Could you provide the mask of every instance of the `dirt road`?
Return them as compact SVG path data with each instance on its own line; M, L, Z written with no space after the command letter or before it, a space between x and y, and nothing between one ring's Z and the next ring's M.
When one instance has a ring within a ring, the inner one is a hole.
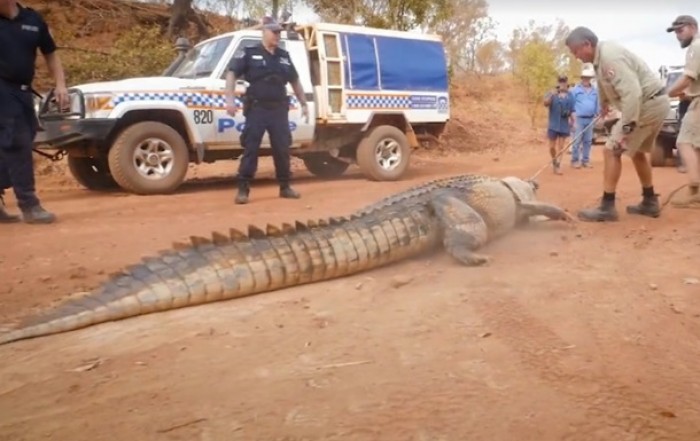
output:
M541 225L514 234L482 250L494 258L489 267L466 269L441 253L348 278L226 302L136 318L0 347L0 440L6 440L403 440L420 441L505 440L700 440L700 344L700 267L700 213L667 208L660 219L634 218L624 214L624 205L638 200L640 193L630 162L625 162L619 197L622 221L616 224ZM268 179L254 187L250 206L234 206L230 179L189 183L175 196L143 197L121 194L96 194L46 181L39 186L45 206L58 214L61 222L50 226L15 225L2 228L0 255L0 322L10 322L71 293L95 287L108 273L191 235L237 227L345 214L391 192L439 176L468 172L529 176L541 165L545 150L532 147L501 155L496 162L492 153L417 160L409 180L393 183L371 183L353 170L341 179L326 182L299 174L300 201L279 200L269 167L261 176ZM540 197L573 211L595 202L600 193L601 165L597 146L593 171L564 169L564 176L542 173ZM664 197L686 178L671 168L656 171L656 188ZM207 176L234 170L235 162L207 167Z

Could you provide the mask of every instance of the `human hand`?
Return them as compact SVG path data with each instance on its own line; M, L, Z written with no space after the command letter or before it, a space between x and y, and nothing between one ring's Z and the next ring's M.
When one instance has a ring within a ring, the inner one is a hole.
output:
M57 86L54 90L54 97L59 107L60 111L67 111L70 107L70 102L68 92L66 86Z
M306 103L304 103L301 108L302 114L302 116L307 124L308 124L309 120L309 116L308 107Z
M226 108L226 113L232 117L236 117L235 116L237 112L237 107L235 103L227 103Z

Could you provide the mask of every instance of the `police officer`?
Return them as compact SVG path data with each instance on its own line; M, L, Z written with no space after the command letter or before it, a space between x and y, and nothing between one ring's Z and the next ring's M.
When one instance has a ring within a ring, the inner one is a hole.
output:
M621 117L611 129L611 133L604 150L604 183L602 203L597 207L579 211L578 218L584 221L618 221L618 215L615 205L615 193L621 171L621 154L624 153L631 157L641 184L643 198L641 203L627 207L627 213L656 217L660 215L658 197L654 192L651 165L646 155L654 148L657 136L670 107L670 101L659 78L640 57L614 42L599 42L597 37L589 28L579 27L571 32L565 42L572 54L584 63L593 63L599 90L600 115L604 118L610 110L611 104L621 110Z
M671 26L667 28L667 32L674 32L682 48L687 48L685 64L683 74L669 89L669 97L680 97L679 112L682 116L680 128L676 143L680 154L687 171L689 180L688 191L686 195L672 202L675 207L682 208L700 208L700 50L700 35L698 31L698 24L693 16L683 15L676 18ZM681 107L685 107L684 111Z
M269 135L276 175L280 188L280 198L300 198L299 193L292 189L289 182L291 177L289 148L291 143L291 135L288 118L289 100L286 90L286 83L290 82L302 108L303 116L308 119L308 111L303 89L300 83L298 74L288 52L278 47L282 27L270 17L265 17L262 21L263 34L261 44L246 48L242 57L232 60L227 73L227 113L234 117L237 111L234 99L234 90L236 78L244 77L249 84L244 101L243 110L245 118L245 126L241 136L241 143L244 149L239 166L238 175L239 187L235 203L244 204L248 202L250 184L257 170L259 148L266 130Z
M0 0L0 223L18 222L21 218L7 213L2 197L4 190L12 187L26 223L52 223L56 217L42 208L36 195L32 151L34 137L39 126L34 109L31 85L33 80L37 48L40 49L56 82L55 95L62 109L68 102L63 70L56 52L56 45L49 31L48 26L40 14L30 8L19 5L16 0Z

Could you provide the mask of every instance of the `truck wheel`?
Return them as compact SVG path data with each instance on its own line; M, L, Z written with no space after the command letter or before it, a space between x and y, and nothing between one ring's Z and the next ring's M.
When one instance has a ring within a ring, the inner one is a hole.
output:
M668 157L672 156L672 148L669 141L665 139L657 137L655 145L651 152L650 156L650 160L652 167L663 167L666 165L666 161Z
M176 130L165 124L153 121L147 121L134 124L128 127L118 135L109 152L109 167L115 180L122 188L133 193L145 195L170 193L179 187L186 175L189 161L189 154L185 141Z
M110 173L107 159L103 157L94 158L88 157L76 157L69 154L67 158L68 167L71 174L77 182L89 190L100 191L115 189L119 187L117 183Z
M339 160L326 153L319 154L305 155L302 159L308 171L314 175L323 178L333 178L341 175L346 171L350 164Z
M362 139L357 148L356 157L357 163L361 170L369 179L379 181L391 181L398 180L408 168L411 154L411 150L404 132L393 126L384 125L375 127L369 134Z

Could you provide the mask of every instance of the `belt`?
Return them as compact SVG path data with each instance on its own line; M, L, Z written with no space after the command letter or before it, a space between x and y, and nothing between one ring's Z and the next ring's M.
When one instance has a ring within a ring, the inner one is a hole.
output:
M2 78L0 78L0 82L8 86L18 89L22 91L31 91L32 89L30 85L16 82L12 81Z
M577 115L578 118L585 119L589 119L594 117L594 115Z

